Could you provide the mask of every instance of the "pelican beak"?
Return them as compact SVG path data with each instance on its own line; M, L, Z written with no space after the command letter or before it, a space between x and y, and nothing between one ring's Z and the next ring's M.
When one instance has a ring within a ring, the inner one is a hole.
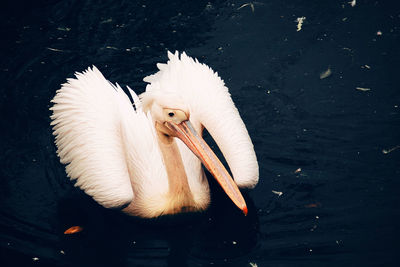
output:
M246 216L248 211L245 201L236 184L228 172L212 150L202 138L195 130L190 121L186 120L178 124L171 122L165 122L165 124L178 138L182 140L191 151L201 160L203 164L207 169L214 177L218 182L225 192L235 204L238 207L242 210Z

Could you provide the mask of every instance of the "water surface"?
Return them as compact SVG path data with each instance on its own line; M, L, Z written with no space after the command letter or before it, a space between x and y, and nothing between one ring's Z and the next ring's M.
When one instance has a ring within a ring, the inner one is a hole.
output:
M36 265L41 266L336 266L395 266L398 261L400 160L400 138L399 48L400 9L389 1L358 1L353 8L347 1L313 1L279 0L251 2L240 1L148 1L41 0L37 1L6 1L1 9L0 112L1 116L0 167L0 261L2 266ZM69 182L56 154L49 122L49 102L65 79L93 64L97 66L110 81L129 86L139 93L145 90L143 77L156 71L156 62L166 62L166 50L184 51L215 69L225 81L252 137L260 165L260 182L256 189L245 193L250 215L244 218L215 186L209 211L202 214L187 214L150 221L128 218L116 212L103 209ZM64 236L63 231L72 225L82 225L85 231L73 236ZM321 80L320 74L329 69L332 75ZM306 17L300 31L296 19Z

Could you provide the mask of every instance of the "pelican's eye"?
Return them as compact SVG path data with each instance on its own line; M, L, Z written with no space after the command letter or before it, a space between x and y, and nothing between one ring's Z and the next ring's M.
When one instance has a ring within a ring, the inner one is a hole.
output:
M164 109L164 120L178 124L182 122L183 121L188 120L188 117L184 111L177 109Z

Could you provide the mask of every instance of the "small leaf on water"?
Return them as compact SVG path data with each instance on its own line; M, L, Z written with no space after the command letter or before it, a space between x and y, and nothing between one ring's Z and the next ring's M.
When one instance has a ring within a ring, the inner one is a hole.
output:
M73 226L64 231L64 234L73 234L78 233L84 230L83 229L83 228L79 226Z

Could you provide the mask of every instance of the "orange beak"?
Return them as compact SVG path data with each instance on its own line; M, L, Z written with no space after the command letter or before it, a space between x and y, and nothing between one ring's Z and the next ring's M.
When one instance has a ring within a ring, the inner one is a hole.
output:
M175 133L176 137L182 140L191 151L201 160L203 164L207 169L214 177L218 182L225 192L238 208L239 207L246 216L248 211L245 201L236 184L228 172L212 150L202 138L195 130L190 122L187 120L177 124L170 122L165 122L165 124L171 131Z

